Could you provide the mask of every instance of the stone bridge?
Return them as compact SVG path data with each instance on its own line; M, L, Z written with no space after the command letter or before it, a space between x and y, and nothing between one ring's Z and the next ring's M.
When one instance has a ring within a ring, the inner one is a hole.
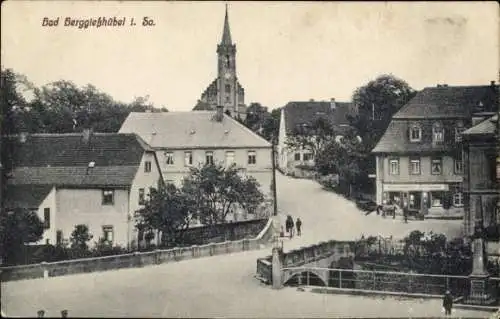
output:
M301 274L308 276L312 275L320 279L325 286L328 284L330 271L326 270L310 269L305 268L337 268L341 258L354 258L354 242L337 241L332 240L310 246L297 249L284 253L282 247L277 246L273 248L273 255L263 258L257 259L257 278L263 282L269 284L273 283L273 278L278 278L279 282L274 284L281 286L290 282L296 278L299 283L302 278Z

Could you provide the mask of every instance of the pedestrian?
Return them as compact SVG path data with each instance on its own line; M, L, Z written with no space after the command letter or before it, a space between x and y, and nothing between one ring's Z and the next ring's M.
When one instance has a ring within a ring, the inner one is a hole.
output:
M300 219L301 218L297 218L296 223L297 235L300 236L301 236L301 229L302 223Z
M408 204L407 200L404 200L403 203L403 214L404 222L407 223L408 221Z
M451 315L452 308L453 304L453 298L449 290L447 290L443 298L443 307L445 311L445 314L446 316Z
M292 217L290 215L290 233L289 231L290 240L293 236L294 230L294 222Z

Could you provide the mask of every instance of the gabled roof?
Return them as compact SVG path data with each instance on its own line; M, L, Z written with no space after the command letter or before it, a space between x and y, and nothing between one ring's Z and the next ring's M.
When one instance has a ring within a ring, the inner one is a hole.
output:
M296 102L290 102L284 107L285 117L285 122L287 133L291 133L297 126L305 124L308 125L313 125L318 118L325 118L330 121L331 124L335 126L346 126L350 125L348 115L352 115L353 111L353 104L349 102L335 102L335 109L331 109L331 102L318 101Z
M467 118L471 116L473 112L480 111L479 107L481 104L486 112L493 112L498 111L498 91L499 85L490 85L488 86L450 86L428 87L417 93L415 97L411 100L394 115L392 119L410 119L433 118Z
M9 185L6 189L4 206L7 208L38 208L43 201L49 194L53 187L52 185Z
M216 111L198 111L196 112L141 113L135 112L130 113L120 129L120 133L135 133L142 137L151 147L156 148L184 149L207 148L250 148L271 147L271 144L229 116L224 113L221 121L217 121L215 118Z
M497 115L485 120L478 124L468 129L461 134L465 135L493 135L497 133L498 123L498 115Z
M144 141L134 134L100 133L93 133L88 140L84 139L82 134L33 134L27 136L23 143L20 136L9 136L3 139L3 149L9 152L10 167L12 167L11 176L7 182L12 185L20 185L29 184L33 185L82 186L100 186L111 185L130 186L141 162L144 152L151 149ZM94 162L94 167L89 168L89 162Z

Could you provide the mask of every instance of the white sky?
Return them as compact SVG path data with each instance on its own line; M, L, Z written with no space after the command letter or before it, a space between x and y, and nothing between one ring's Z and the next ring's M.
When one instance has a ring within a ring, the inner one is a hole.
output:
M237 69L239 80L246 92L245 103L258 102L271 108L280 107L292 100L328 100L333 97L340 101L349 100L355 88L384 73L391 73L407 81L416 89L443 83L451 85L483 85L499 78L499 7L493 2L406 3L402 2L351 3L347 2L229 2L229 16L232 38L237 46ZM136 96L150 95L150 101L159 106L165 106L172 111L189 111L216 75L216 45L221 39L224 15L224 2L102 2L8 1L1 4L1 66L23 74L38 86L62 79L72 81L78 85L92 84L118 100L129 102ZM99 16L116 17L136 18L137 26L80 29L62 26L65 17L86 18ZM41 26L44 17L60 18L59 26L51 28ZM139 22L144 15L155 19L155 27L142 27Z

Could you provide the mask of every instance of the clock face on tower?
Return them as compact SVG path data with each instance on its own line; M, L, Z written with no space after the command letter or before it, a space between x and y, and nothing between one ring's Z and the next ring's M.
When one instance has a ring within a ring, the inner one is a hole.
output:
M227 72L224 74L225 79L230 79L231 77L231 73Z

